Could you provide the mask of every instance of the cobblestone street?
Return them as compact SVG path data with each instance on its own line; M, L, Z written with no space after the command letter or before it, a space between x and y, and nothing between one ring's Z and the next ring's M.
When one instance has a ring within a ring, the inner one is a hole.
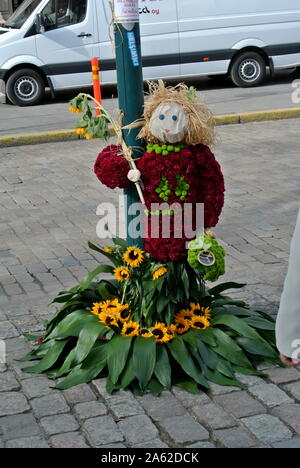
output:
M97 380L89 385L81 385L66 391L52 390L53 382L44 377L25 374L20 370L25 364L15 361L30 349L22 335L25 331L38 332L55 309L46 305L61 290L72 287L101 262L103 258L87 248L87 241L102 242L96 237L97 205L101 202L116 202L117 194L100 185L93 173L93 164L101 145L98 141L58 143L0 149L0 339L5 339L7 348L7 366L0 367L0 447L144 447L246 448L257 447L300 448L300 372L296 369L271 368L267 370L269 378L241 377L248 390L213 385L211 394L191 395L176 388L158 398L152 396L136 397L124 390L111 396L106 393L104 380ZM225 281L233 280L247 283L245 290L234 295L245 299L257 308L276 314L287 266L290 242L300 204L299 119L218 127L219 143L214 152L222 165L227 187L225 208L216 232L228 252Z

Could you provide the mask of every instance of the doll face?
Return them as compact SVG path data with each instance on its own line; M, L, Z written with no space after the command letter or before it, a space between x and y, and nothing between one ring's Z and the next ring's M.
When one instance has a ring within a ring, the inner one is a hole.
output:
M188 123L188 119L184 112L183 108L180 104L176 103L163 103L159 106L158 106L152 115L149 126L151 134L162 142L167 143L179 143L183 141L185 136Z

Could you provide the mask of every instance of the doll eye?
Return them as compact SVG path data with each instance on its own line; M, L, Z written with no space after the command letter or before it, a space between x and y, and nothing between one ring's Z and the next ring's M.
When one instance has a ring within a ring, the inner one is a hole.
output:
M177 121L178 119L179 118L175 115L172 116L173 121Z
M164 120L165 119L165 115L164 114L160 114L159 118L160 120Z

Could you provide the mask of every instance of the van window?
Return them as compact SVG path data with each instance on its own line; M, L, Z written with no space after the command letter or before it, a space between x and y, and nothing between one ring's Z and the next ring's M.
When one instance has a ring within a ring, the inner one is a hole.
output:
M46 30L50 30L59 28L79 23L83 21L86 16L87 4L87 0L50 0L46 7L42 10L42 19Z

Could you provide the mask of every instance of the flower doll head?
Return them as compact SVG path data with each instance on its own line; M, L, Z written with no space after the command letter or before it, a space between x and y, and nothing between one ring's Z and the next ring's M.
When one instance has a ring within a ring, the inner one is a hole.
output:
M214 142L214 121L212 115L206 106L199 100L194 88L188 88L185 84L180 84L174 87L166 87L161 79L158 83L150 82L149 85L150 96L145 105L143 127L139 134L139 138L145 139L148 143L165 143L174 144L182 143L188 145L204 144L209 145Z

